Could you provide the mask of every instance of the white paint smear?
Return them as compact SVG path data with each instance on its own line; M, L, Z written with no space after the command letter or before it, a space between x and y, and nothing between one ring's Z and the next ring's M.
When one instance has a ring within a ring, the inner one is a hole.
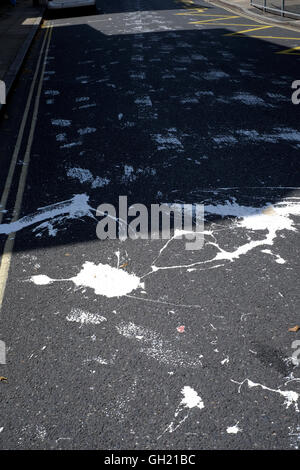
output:
M78 308L72 308L71 312L66 318L67 321L80 323L81 325L86 324L100 324L105 321L108 321L105 317L98 314L93 314L89 312L84 311Z
M118 333L127 338L136 340L140 345L140 352L144 354L148 357L157 361L162 364L174 367L181 367L198 368L202 366L201 359L204 356L192 357L188 352L182 351L168 339L166 339L160 334L154 330L148 329L142 326L136 325L132 322L127 323L123 322L116 326Z
M110 183L110 179L103 177L98 176L94 178L90 170L77 167L75 168L70 168L67 172L67 176L71 178L79 180L81 184L86 183L90 183L90 184L93 189L98 188L104 187Z
M114 268L109 265L100 263L98 265L87 261L83 265L81 270L75 277L64 279L52 279L44 275L32 276L31 281L38 285L43 285L50 284L54 282L61 282L70 281L79 287L87 287L93 289L96 295L100 295L111 298L112 297L118 297L126 295L139 288L144 288L144 284L140 282L140 278L121 269Z
M233 98L233 100L235 100L247 105L254 106L267 106L263 99L254 95L252 95L249 93L237 93Z
M92 213L93 209L88 205L89 197L85 194L77 194L72 198L65 201L40 208L34 213L23 217L17 221L7 224L0 224L0 234L8 234L17 232L27 227L43 222L45 222L34 228L34 232L39 230L48 229L50 236L53 229L53 224L55 223L59 224L68 219L78 219L86 216L94 218Z

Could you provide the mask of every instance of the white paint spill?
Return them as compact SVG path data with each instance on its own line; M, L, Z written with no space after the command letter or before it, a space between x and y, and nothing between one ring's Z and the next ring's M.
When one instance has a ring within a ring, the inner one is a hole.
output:
M90 170L77 167L76 168L72 168L67 171L67 176L72 178L74 179L78 179L82 184L87 182L90 183L90 184L93 189L103 187L109 184L111 179L99 177L98 175L95 179L90 171Z
M267 205L262 208L247 206L242 206L236 203L234 197L233 200L220 204L205 206L206 219L208 214L215 214L224 217L228 217L232 216L237 218L230 227L231 230L236 230L242 228L249 230L266 232L265 238L255 240L251 240L244 244L232 251L225 251L218 243L215 235L212 230L204 230L204 234L207 246L209 245L217 248L217 254L212 258L206 260L194 262L190 264L159 266L155 264L161 255L171 242L179 236L175 231L174 236L166 242L151 266L152 271L142 277L145 277L160 270L180 269L185 268L189 269L202 265L211 265L206 267L206 269L212 269L225 265L217 263L221 261L228 261L232 262L241 256L256 248L266 246L272 246L279 232L284 230L297 231L297 226L294 217L300 216L300 198L295 198L285 199L273 206ZM282 265L283 259L275 254L278 263L278 259ZM176 208L176 203L172 205ZM181 204L177 205L181 208Z
M226 432L229 434L237 434L237 433L242 431L242 429L238 427L238 423L239 423L238 421L235 425L227 427Z
M77 132L80 134L78 135L83 135L90 134L96 132L97 129L92 127L85 127L87 128L79 129Z
M276 393L284 397L284 404L288 409L292 404L294 407L296 412L299 412L298 401L300 396L297 392L290 390L285 391L278 389L273 389L259 383L255 383L250 380L247 378L241 382L238 382L231 379L232 382L237 384L239 385L238 392L239 393L240 393L242 385L247 382L248 387L251 388L259 387L265 390Z
M83 265L81 270L75 277L64 279L52 279L46 276L41 277L41 275L31 277L32 282L38 285L45 285L54 282L61 282L70 281L79 287L87 287L93 289L96 295L100 295L111 298L124 296L139 288L144 288L144 284L140 282L140 278L121 269L114 268L109 265L100 263L97 265L92 262L86 261Z
M222 136L218 136L213 138L213 141L218 144L222 144L223 143L228 144L236 143L237 141L237 140L234 136L226 135Z
M181 392L183 396L183 398L180 403L180 407L181 406L191 409L196 407L200 409L204 408L204 404L202 400L194 389L189 386L184 386Z
M174 419L158 438L159 439L166 432L172 433L176 430L185 422L189 415L190 410L194 408L203 409L204 407L204 403L202 399L198 394L192 387L188 386L184 386L180 393L184 396L180 402L180 403L175 412Z
M88 97L79 97L74 100L77 102L85 102L90 100L90 98Z
M56 96L60 94L60 92L56 90L45 90L44 94L47 96Z
M226 73L222 71L214 70L211 71L203 74L203 78L207 80L218 80L220 79L229 77L230 76Z
M290 128L285 128L279 127L281 128L273 128L274 133L264 134L260 134L255 130L246 130L242 129L235 132L239 137L239 142L242 137L247 141L276 143L281 141L290 142L300 142L300 131Z
M78 308L72 308L70 313L66 318L67 321L72 322L76 322L81 324L81 326L84 324L100 324L105 321L107 321L106 317L102 316L98 314L93 314L89 312L84 311Z
M232 99L240 102L247 105L254 106L267 106L263 99L249 93L237 93Z
M34 232L41 230L48 229L49 235L53 230L53 224L55 223L60 224L66 220L71 219L78 219L86 216L95 219L92 213L93 209L88 205L89 197L85 194L77 194L72 198L65 201L40 208L34 213L26 216L14 222L0 225L0 234L8 234L17 232L27 227L43 222L45 222L34 228Z
M135 103L140 105L152 107L152 102L149 96L146 96L142 97L136 98Z
M160 144L159 150L164 149L171 147L176 147L183 148L182 144L176 136L169 132L166 136L159 134L153 135L153 139L159 144Z
M242 227L249 230L256 231L267 231L266 237L261 240L253 240L239 247L232 252L228 252L218 247L220 251L216 256L216 260L228 260L232 261L256 247L273 244L278 232L283 230L296 231L296 226L292 216L300 216L300 201L285 201L278 202L275 206L267 205L263 209L249 206L241 206L235 202L228 201L224 204L215 205L209 205L205 206L205 212L219 215L223 217L228 216L233 216L240 219L235 223L237 227ZM279 257L277 262L283 263L285 261Z
M56 141L61 142L65 141L66 139L66 133L59 133L61 134L57 134L56 137Z
M61 145L60 147L61 149L70 148L77 146L81 146L82 144L82 142L80 141L76 141L78 142L73 142L66 144Z
M51 122L53 126L68 127L71 125L71 121L70 120L62 119L51 119Z

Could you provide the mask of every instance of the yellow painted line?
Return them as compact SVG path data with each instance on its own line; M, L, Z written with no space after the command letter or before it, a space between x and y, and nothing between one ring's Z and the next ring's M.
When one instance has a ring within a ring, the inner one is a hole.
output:
M291 48L283 50L284 51L275 52L278 54L285 54L296 55L300 55L300 46L296 46L296 47ZM299 52L294 52L295 50L299 50Z
M258 38L275 39L292 40L296 40L300 41L300 37L297 38L293 37L282 37L266 36L252 35L249 37Z
M203 16L207 16L204 14L205 15L201 14L205 11L205 9L201 10L201 9L199 10L190 10L187 12L175 13L175 15L180 16L180 15L185 16L198 15ZM213 15L207 15L210 16L215 16Z
M232 26L254 26L252 25L248 25L236 23L219 23L215 22L217 23L209 23L209 25ZM189 24L201 24L201 22L189 22ZM251 37L256 37L254 36L248 36Z
M34 102L34 106L30 129L25 153L24 162L20 176L13 214L12 223L16 221L19 217L24 193L27 176L31 150L36 124L37 120L38 110L42 87L48 52L52 33L52 29L48 29L45 34L38 60L30 91L34 89L37 79L43 52L46 44L45 54L42 67L41 74L38 85L36 97ZM3 254L1 258L0 271L0 309L1 309L3 301L8 275L10 267L15 238L15 233L9 234L4 246ZM27 118L28 114L25 109L24 114ZM30 93L28 99L32 97L32 93ZM20 128L21 133L25 130Z
M225 16L227 17L222 17L218 19L214 18L215 19L204 20L192 22L189 23L191 24L200 24L198 23L204 24L210 22L217 21L226 20L234 18L240 18L240 16Z
M238 35L253 31L265 29L277 27L275 26L271 26L263 25L265 26L261 26L253 28L240 31L232 33L226 34L223 36L231 36Z

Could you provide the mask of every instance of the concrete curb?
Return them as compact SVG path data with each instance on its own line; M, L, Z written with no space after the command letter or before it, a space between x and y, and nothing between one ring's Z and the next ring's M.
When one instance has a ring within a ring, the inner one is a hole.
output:
M296 31L300 31L300 20L299 25L289 21L284 21L275 18L265 17L263 13L256 13L251 9L245 8L241 6L234 5L228 1L224 0L207 0L211 3L217 6L219 6L237 13L242 13L257 20L267 23L273 24L276 26L280 26L287 27L291 28Z
M14 82L17 76L24 61L28 51L38 30L40 26L45 12L45 7L41 11L41 16L37 17L36 18L33 24L30 32L27 37L22 46L18 51L16 56L13 62L10 66L3 79L5 83L6 89L6 96L8 96ZM0 113L5 105L0 104Z

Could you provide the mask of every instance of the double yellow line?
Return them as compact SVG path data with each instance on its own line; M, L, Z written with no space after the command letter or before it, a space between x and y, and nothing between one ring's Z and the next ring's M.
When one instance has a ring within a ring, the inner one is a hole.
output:
M52 33L52 26L46 32L44 36L35 71L26 104L18 134L4 188L0 202L2 212L0 214L0 224L2 223L3 215L7 202L11 188L18 158L31 106L33 99L36 83L38 83L30 125L30 128L21 172L19 180L13 213L12 223L16 221L19 217L25 188L30 158L32 144L37 121L38 111L46 64ZM0 310L1 310L8 276L15 239L15 233L10 233L6 239L0 264ZM38 78L40 67L41 65L41 71L39 81Z

